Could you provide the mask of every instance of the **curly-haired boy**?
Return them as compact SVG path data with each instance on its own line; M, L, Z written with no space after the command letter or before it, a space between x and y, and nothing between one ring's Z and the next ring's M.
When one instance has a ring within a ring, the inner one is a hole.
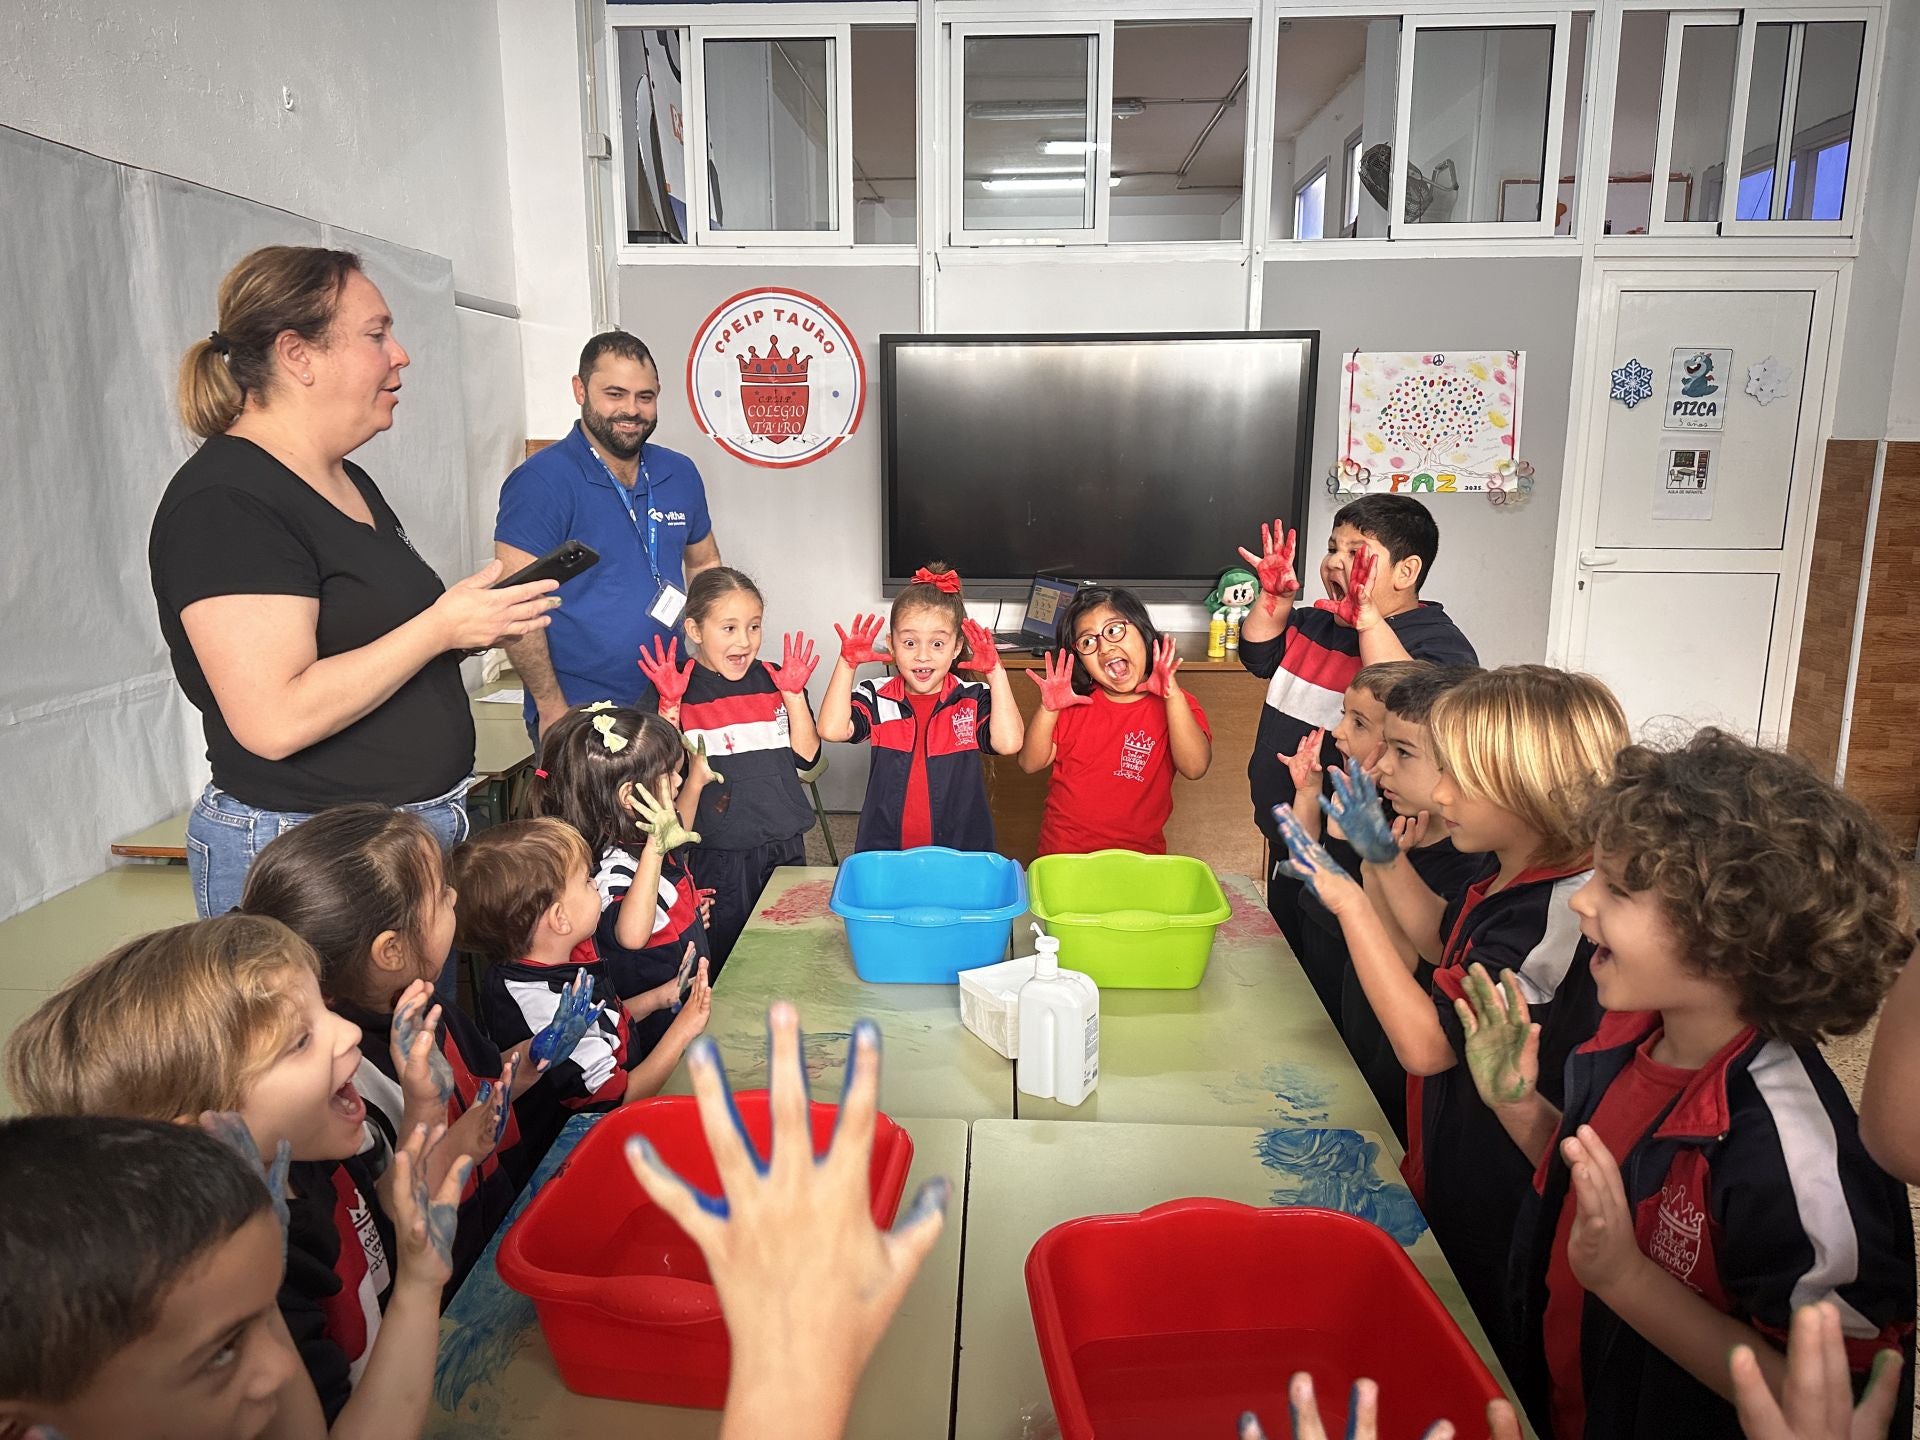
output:
M1747 1345L1778 1392L1788 1325L1797 1307L1824 1300L1838 1307L1855 1376L1903 1356L1910 1374L1916 1299L1913 1231L1904 1190L1866 1155L1848 1098L1816 1048L1821 1038L1858 1032L1871 1018L1911 947L1892 846L1866 811L1795 760L1707 729L1676 750L1629 747L1587 811L1595 873L1570 901L1595 949L1591 963L1605 1017L1596 1036L1567 1059L1563 1115L1535 1092L1538 1038L1518 989L1475 975L1459 1008L1476 1087L1539 1170L1515 1249L1525 1353L1519 1384L1540 1429L1556 1439L1740 1435L1727 1356ZM1911 1414L1911 1380L1904 1381L1898 1415Z

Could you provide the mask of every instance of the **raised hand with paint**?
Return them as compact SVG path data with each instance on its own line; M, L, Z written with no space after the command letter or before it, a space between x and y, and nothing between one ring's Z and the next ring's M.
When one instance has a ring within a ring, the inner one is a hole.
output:
M315 948L276 919L234 913L138 937L80 973L16 1028L6 1044L6 1076L13 1098L27 1114L72 1117L107 1113L166 1122L221 1109L235 1112L259 1154L289 1151L285 1272L275 1263L282 1241L270 1222L261 1259L280 1279L275 1333L301 1335L299 1354L325 1415L338 1434L416 1435L424 1426L439 1336L439 1301L450 1266L436 1257L429 1274L386 1222L410 1214L396 1164L376 1182L363 1155L368 1110L353 1081L361 1064L360 1029L324 1003ZM364 1325L349 1329L330 1324L341 1290L336 1267L343 1258L390 1283L385 1295L367 1297ZM457 1186L435 1197L457 1201ZM9 1190L23 1178L9 1170Z
M666 639L656 636L649 646L642 647L638 664L655 694L658 713L671 723L677 723L680 704L687 691L696 660L690 658L683 667L678 658L678 638Z
M431 984L454 949L456 895L446 876L438 842L418 818L382 805L337 806L280 835L261 852L248 876L243 907L287 924L315 949L329 1006L361 1028L363 1064L387 1083L368 1084L366 1098L381 1144L390 1146L422 1126L448 1128L426 1180L436 1190L448 1166L464 1156L474 1166L474 1183L462 1203L455 1272L461 1279L512 1208L520 1166L505 1162L521 1141L509 1101L535 1077L519 1078L477 1023L463 1009L434 1005Z
M831 1147L816 1161L809 1129L798 1016L791 1004L778 1002L769 1010L772 1144L764 1157L741 1127L714 1043L703 1039L688 1055L693 1087L722 1186L719 1196L696 1190L668 1168L649 1144L637 1137L628 1142L628 1163L645 1194L698 1244L706 1261L727 1323L733 1359L721 1440L756 1440L776 1434L791 1440L832 1440L842 1434L863 1369L942 1230L951 1187L946 1179L929 1180L913 1198L890 1233L872 1223L869 1176L879 1086L880 1040L872 1021L856 1022L847 1065L845 1094Z
M601 1110L658 1093L707 1019L705 953L690 939L682 939L652 982L621 998L609 978L612 969L594 938L609 925L590 865L593 856L579 830L559 819L547 817L490 827L459 848L452 857L452 875L460 891L460 945L488 962L479 1002L491 1033L512 1051L526 1051L522 1073L539 1075L538 1090L517 1111L528 1145L544 1151L572 1112ZM680 1014L672 1012L689 954L693 979Z
M1257 556L1243 546L1238 549L1239 556L1253 569L1258 581L1260 593L1256 609L1269 617L1277 617L1285 606L1291 605L1301 588L1295 569L1296 533L1292 528L1283 528L1283 521L1276 520L1272 525L1261 524L1261 553Z
M1290 1379L1288 1388L1289 1432L1293 1440L1327 1440L1328 1434L1310 1373L1297 1371ZM1379 1388L1373 1380L1364 1378L1355 1381L1349 1392L1345 1440L1379 1440ZM1484 1418L1488 1440L1520 1440L1521 1432L1516 1412L1506 1400L1489 1401ZM1237 1425L1237 1440L1268 1440L1259 1418L1251 1412L1243 1412ZM1453 1420L1443 1418L1433 1422L1421 1435L1419 1440L1454 1440L1461 1434Z
M1293 791L1291 800L1286 802L1301 830L1311 838L1319 839L1323 807L1322 796L1324 767L1320 758L1325 733L1324 729L1316 728L1305 733L1292 752L1282 752L1278 757L1286 766Z
M1279 863L1285 872L1302 882L1327 909L1337 917L1366 902L1364 893L1348 872L1342 868L1322 844L1309 835L1287 805L1277 806L1273 817L1287 851L1287 858Z
M1325 800L1328 813L1339 825L1347 841L1364 862L1372 864L1390 864L1401 852L1390 821L1383 807L1377 786L1358 758L1351 758L1345 768L1330 772L1333 794Z
M1513 970L1504 971L1497 984L1481 964L1470 965L1464 983L1465 997L1452 1002L1464 1033L1466 1062L1481 1099L1494 1110L1524 1106L1537 1099L1539 1026L1533 1023L1517 974Z
M689 621L688 634L694 635L691 688L680 706L685 735L657 715L613 706L576 711L550 730L543 744L544 780L536 779L530 802L536 814L566 821L586 839L590 852L590 877L600 902L598 921L587 930L604 969L596 972L617 1003L654 989L677 973L685 944L694 943L702 955L712 955L688 850L704 838L693 822L709 794L723 783L696 753L703 743L716 755L726 753L726 735L706 724L701 697L716 680L700 660L710 650L724 661L737 641L721 624L733 618L731 596L710 594L736 573L723 568L696 576L688 600L706 619ZM658 1043L670 1021L665 1012L654 1012L637 1029L642 1049ZM745 677L773 691L763 669L755 662ZM738 782L741 771L729 760L729 780Z
M1012 755L1020 750L1025 726L990 635L967 616L959 574L937 561L918 570L894 598L888 627L889 653L874 651L881 624L876 616L860 616L851 634L837 626L843 646L822 700L818 729L823 740L870 744L873 752L855 848L898 850L933 845L968 851L992 851L995 843L980 754ZM856 682L856 666L876 660L892 661L893 676ZM985 678L968 680L954 673L956 666Z
M682 630L694 668L677 716L680 729L702 753L724 758L725 777L715 774L697 790L697 803L680 806L686 828L700 837L684 857L699 890L711 892L710 914L702 915L715 971L725 962L775 869L805 863L805 835L817 819L800 777L818 766L821 746L806 687L818 663L813 644L804 634L785 634L778 668L759 658L764 642L764 599L753 579L735 568L720 566L702 572L690 583ZM689 789L701 775L701 762L689 770Z
M1050 656L1042 685L1043 707L1027 731L1019 762L1028 774L1052 767L1038 845L1040 855L1117 848L1153 853L1165 852L1164 826L1172 811L1175 776L1196 780L1206 774L1212 759L1211 730L1203 710L1179 683L1180 660L1173 638L1159 634L1139 597L1124 589L1088 586L1077 591L1057 620L1059 669Z

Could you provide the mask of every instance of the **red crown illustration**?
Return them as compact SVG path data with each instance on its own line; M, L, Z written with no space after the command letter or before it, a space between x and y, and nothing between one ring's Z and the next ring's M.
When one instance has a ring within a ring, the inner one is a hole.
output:
M778 336L769 336L769 354L763 358L758 356L757 348L750 347L748 357L738 357L743 382L761 383L802 382L806 381L811 357L800 357L796 344L783 358L778 351Z

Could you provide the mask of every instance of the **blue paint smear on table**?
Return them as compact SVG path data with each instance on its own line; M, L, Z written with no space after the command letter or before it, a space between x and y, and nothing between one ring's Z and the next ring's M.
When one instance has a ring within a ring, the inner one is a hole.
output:
M1266 1129L1253 1146L1260 1163L1286 1177L1286 1182L1269 1195L1275 1206L1310 1206L1341 1211L1365 1219L1385 1230L1404 1246L1415 1244L1427 1231L1427 1223L1406 1186L1384 1180L1375 1172L1380 1146L1355 1130L1331 1128Z
M537 1191L551 1180L601 1115L596 1113L573 1116L557 1137L526 1188L443 1315L442 1335L434 1383L435 1404L449 1414L455 1413L474 1386L502 1371L534 1333L538 1318L532 1302L506 1285L497 1272L498 1250L507 1231L517 1221Z
M1331 1113L1333 1086L1317 1069L1297 1063L1289 1062L1268 1067L1264 1075L1264 1083L1274 1094L1278 1109L1284 1118L1298 1122L1325 1121Z

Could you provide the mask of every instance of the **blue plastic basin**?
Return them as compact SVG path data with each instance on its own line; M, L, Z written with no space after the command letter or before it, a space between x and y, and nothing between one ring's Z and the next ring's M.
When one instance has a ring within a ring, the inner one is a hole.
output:
M1028 907L1025 875L1019 863L995 853L962 852L943 847L925 847L903 851L865 851L849 856L840 867L829 906L845 923L856 972L862 980L875 983L957 984L958 971L994 963L1006 958L1012 924Z

